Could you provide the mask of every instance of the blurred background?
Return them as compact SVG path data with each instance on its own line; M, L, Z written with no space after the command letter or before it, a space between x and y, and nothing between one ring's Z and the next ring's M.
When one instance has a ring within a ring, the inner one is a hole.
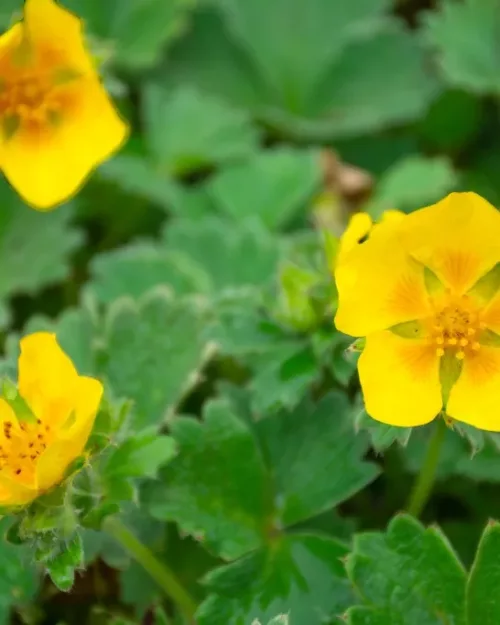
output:
M199 415L205 400L235 385L244 390L256 415L297 407L305 395L339 388L357 407L357 425L371 437L371 455L384 465L385 475L347 504L340 514L318 517L311 526L348 539L354 528L383 527L394 511L403 506L413 470L418 467L427 434L380 430L365 418L359 405L354 355L344 353L351 341L331 327L336 298L323 247L332 253L351 212L364 209L377 218L387 207L409 211L438 200L452 190L473 190L500 206L500 0L64 0L60 1L85 20L89 42L110 92L134 130L125 149L96 172L74 200L46 215L25 207L2 179L0 183L0 326L5 355L2 370L10 370L18 333L41 327L56 328L84 371L102 373L116 391L136 400L143 425L152 425L174 408ZM86 546L89 567L69 596L58 593L48 583L40 587L6 544L0 571L0 613L8 624L11 605L16 606L15 623L126 623L113 616L115 609L136 621L150 625L158 591L143 572L106 538L89 534ZM495 511L500 473L497 439L470 435L476 456L473 465L468 441L450 437L442 462L438 492L427 514L440 521L465 561L469 563L480 527ZM178 528L132 506L127 522L159 553L168 545L170 561L199 600L207 593L196 580L220 561L193 540L181 540ZM21 0L0 0L0 27L6 30L20 14ZM165 299L154 309L143 303L128 317L116 303L127 297L142 303L160 292ZM107 355L98 362L89 345L98 345Z

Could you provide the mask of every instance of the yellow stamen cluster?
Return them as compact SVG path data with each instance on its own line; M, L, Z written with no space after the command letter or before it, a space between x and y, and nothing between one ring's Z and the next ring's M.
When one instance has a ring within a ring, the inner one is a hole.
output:
M7 421L3 422L3 428L0 432L0 472L6 469L10 471L20 478L24 477L30 479L35 471L35 465L38 458L52 441L53 435L50 426L37 419L36 423L17 422Z
M26 73L11 81L4 80L0 86L0 116L4 119L15 119L19 121L28 121L42 123L47 122L60 111L60 106L54 86L45 76L32 73Z
M476 311L471 308L470 304L464 297L455 302L449 303L440 310L435 316L432 331L433 340L436 346L436 352L439 357L444 356L447 350L453 350L455 357L460 360L464 359L467 353L476 352L480 349L480 343L478 340L478 336L483 326Z

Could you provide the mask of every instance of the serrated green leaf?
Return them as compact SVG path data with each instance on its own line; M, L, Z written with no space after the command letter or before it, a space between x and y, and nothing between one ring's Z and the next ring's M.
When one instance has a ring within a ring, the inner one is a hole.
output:
M246 158L257 150L258 134L245 113L237 110L212 97L184 85L172 92L163 88L157 83L147 83L144 92L143 114L146 142L159 170L182 175L207 167L234 160Z
M109 309L106 324L105 346L107 358L102 371L116 395L134 400L134 423L136 427L160 426L177 403L197 379L197 375L207 355L207 345L202 336L203 320L201 312L192 303L175 300L166 290L157 290L149 293L138 302L126 298L118 300Z
M215 205L226 214L238 222L258 216L267 227L274 230L280 229L299 217L304 218L307 204L319 189L322 174L319 160L319 156L316 152L280 149L272 151L263 152L244 162L224 169L209 182L207 190Z
M351 625L371 625L386 623L402 625L442 625L446 622L450 625L465 625L464 608L466 575L465 571L444 535L436 528L426 529L409 515L399 515L392 520L385 534L374 532L360 534L355 537L353 553L348 556L346 566L348 576L361 596L364 605L350 608L347 613L347 622Z
M376 478L379 472L377 467L362 460L368 448L366 437L355 434L351 416L351 409L346 397L342 394L332 392L315 406L306 400L292 412L264 418L258 421L255 427L264 448L274 476L275 487L279 495L281 522L286 526L303 521L337 505L359 491Z
M423 112L436 92L435 83L424 69L423 51L416 40L393 21L379 18L385 4L358 0L349 5L317 0L307 3L297 1L280 11L281 2L264 8L271 30L263 25L257 5L248 6L243 0L228 0L220 3L227 9L227 22L214 10L205 10L195 13L189 35L172 48L168 61L160 71L166 86L187 83L249 109L257 116L282 131L303 138L323 138L353 135L416 118ZM283 28L283 20L293 20L293 26ZM331 23L338 23L339 29L332 34ZM335 15L335 20L331 22L325 15ZM280 26L271 29L276 18ZM207 58L206 49L212 50Z
M498 48L497 33L500 26L499 10L500 6L498 0L466 0L461 3L443 0L438 11L427 14L425 35L429 43L435 48L443 74L449 82L477 93L500 93L500 79L497 70L500 59L500 52Z
M500 562L498 556L500 548L500 524L492 521L487 526L481 538L467 584L466 597L467 625L496 625L500 620L500 598L498 591L500 584Z
M211 572L207 579L210 595L199 608L197 619L198 625L247 625L255 619L265 623L280 613L290 614L290 625L320 625L331 620L343 611L353 600L341 559L346 555L346 548L340 543L330 538L304 534L279 537L271 548L258 551L245 557L234 563Z
M435 157L409 156L398 162L390 168L378 182L373 198L370 202L368 210L372 216L379 217L384 210L395 208L408 211L428 205L440 199L458 185L458 179L449 160L442 156Z
M306 342L299 340L291 340L287 342L278 342L269 349L254 355L248 359L250 366L254 373L249 385L254 398L254 405L257 412L262 413L274 411L282 407L291 409L301 400L314 383L320 379L321 369L312 349Z
M224 290L253 291L271 282L276 273L282 245L280 240L267 231L260 223L253 221L236 228L232 223L214 217L199 221L178 220L168 225L164 234L164 240L167 248L183 253L203 267L210 280L212 294L221 294Z
M8 267L8 271L2 271L0 282L0 302L16 294L33 294L42 288L59 282L68 277L70 270L70 256L82 242L82 233L70 225L72 210L70 205L46 214L35 211L20 200L15 191L8 186L5 180L0 180L0 201L2 209L0 213L0 262L3 267Z
M261 299L261 289L275 278L282 249L282 242L270 233L260 223L248 223L235 228L233 224L214 217L206 217L201 221L177 220L170 223L165 230L163 244L141 243L96 257L92 265L95 278L89 288L90 292L102 302L111 302L119 296L141 297L154 287L161 286L167 287L180 294L191 293L202 294L212 302L235 295L242 297L248 295Z
M220 351L226 355L242 358L251 354L268 352L274 348L277 343L286 343L290 342L288 337L283 337L282 329L268 319L255 305L255 299L250 293L245 296L239 296L233 299L228 298L218 304L216 317L208 327L207 334L219 347Z
M185 25L187 12L194 3L190 0L172 0L166 3L159 0L148 0L138 3L134 0L108 0L104 3L99 0L64 0L63 4L84 19L90 35L97 38L99 44L117 63L135 69L139 69L152 65L159 57L165 44L179 33ZM96 52L100 51L96 45Z
M24 546L10 544L4 537L5 533L9 531L12 526L13 518L5 518L0 521L0 529L3 539L0 544L0 560L2 564L0 576L0 625L6 625L11 621L10 612L13 607L23 607L33 600L39 585L39 580L30 549ZM9 534L12 539L12 533Z
M224 9L228 24L251 58L277 93L277 97L291 108L300 109L310 102L310 97L319 81L324 78L325 72L342 51L346 43L374 30L384 19L384 14L389 5L388 0L353 0L349 5L315 0L305 4L299 0L277 0L271 5L265 0L256 0L250 4L242 0L218 0L218 4ZM261 19L262 14L266 16L265 20Z
M45 562L46 570L56 587L63 592L69 591L73 586L75 574L75 569L80 568L83 564L84 559L83 548L83 542L80 534L77 534L56 557Z
M172 422L171 431L178 445L179 455L160 472L160 482L151 486L148 495L148 506L153 516L160 519L177 521L182 530L204 541L206 545L224 558L233 559L259 546L266 538L267 527L270 522L272 513L272 503L269 478L255 439L245 424L234 415L230 406L223 402L213 401L205 405L203 424L188 417L179 417ZM231 473L231 480L227 479L229 469Z
M176 294L197 293L208 292L210 282L203 268L184 254L166 249L152 243L145 242L127 246L94 257L91 266L93 277L91 291L102 303L110 303L122 296L141 297L154 287L161 285L169 286Z
M165 464L175 456L175 442L171 437L159 435L154 431L136 434L131 438L120 443L107 459L103 471L104 477L115 479L119 477L154 477L161 466Z
M151 158L143 154L127 154L126 150L106 162L99 168L98 175L101 179L119 186L121 191L133 196L144 199L166 211L170 211L180 200L181 191L173 180L164 172L160 172Z
M383 452L395 442L397 442L404 447L406 446L412 432L412 428L402 428L387 425L373 419L368 415L364 409L360 409L354 421L357 429L367 431L370 437L372 445L377 452Z

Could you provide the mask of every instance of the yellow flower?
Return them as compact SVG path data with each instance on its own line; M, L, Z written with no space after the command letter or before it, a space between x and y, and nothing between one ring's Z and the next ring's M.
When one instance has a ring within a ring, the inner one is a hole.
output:
M93 168L111 156L125 140L128 133L127 125L120 119L100 81L98 75L84 44L80 19L50 0L26 0L23 21L16 24L0 38L0 166L6 177L24 199L38 209L49 209L69 198L77 191Z
M379 421L396 426L417 426L429 422L443 410L452 418L485 430L500 432L500 212L475 193L453 193L440 202L407 215L392 210L388 218L370 229L365 217L357 216L346 232L335 270L339 301L335 322L338 330L356 337L366 337L366 345L357 365L368 414Z
M82 452L90 435L102 395L102 386L100 382L89 377L79 376L72 363L57 343L55 335L48 333L34 333L21 340L21 354L19 360L19 393L34 415L34 419L26 419L26 415L16 415L9 402L0 397L0 506L12 506L26 504L61 481L67 468Z

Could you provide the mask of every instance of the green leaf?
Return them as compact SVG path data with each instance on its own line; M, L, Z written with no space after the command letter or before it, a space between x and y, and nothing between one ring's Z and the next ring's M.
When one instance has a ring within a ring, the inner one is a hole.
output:
M46 569L56 587L63 592L69 591L72 587L74 582L75 570L83 565L84 560L83 543L81 536L77 534L56 557L50 560L45 563Z
M454 476L462 476L478 482L496 483L500 482L500 455L497 440L494 433L485 433L463 424L454 424L453 429L447 430L441 452L437 471L438 479L444 479ZM409 443L404 450L403 459L408 469L413 472L419 472L425 453L430 432L428 428L415 428Z
M301 267L293 263L283 263L280 270L279 281L280 288L278 299L274 307L274 317L286 326L290 327L294 330L304 332L311 331L318 327L323 320L321 312L317 310L312 300L313 289L321 285L322 276L316 272Z
M2 207L0 214L0 265L9 268L1 273L0 284L0 307L6 299L19 294L34 294L42 288L60 282L68 277L70 272L70 257L82 242L81 232L70 226L73 211L69 205L48 213L38 212L23 204L13 189L9 187L5 180L0 180L0 203ZM0 309L0 325L6 322L6 313Z
M14 21L18 21L17 20L21 14L22 6L22 0L4 0L4 1L0 10L0 28L6 29L12 25Z
M406 446L412 432L412 428L405 428L390 426L375 420L368 415L363 408L357 414L355 421L355 426L357 430L363 430L368 432L373 448L379 453L384 451L390 447L394 442L398 442L402 447Z
M106 461L103 471L106 478L129 477L154 477L160 467L172 459L175 455L175 442L171 437L159 435L154 431L135 435L121 443L111 454Z
M436 157L410 156L392 166L378 182L374 195L367 210L375 217L379 217L385 209L396 209L408 211L428 205L440 199L453 189L458 184L458 179L448 159L442 156Z
M283 614L284 615L279 615L269 621L267 625L290 625L290 621L287 615ZM260 621L255 621L251 624L254 625L261 625Z
M425 117L418 126L419 135L424 139L426 145L441 152L454 152L466 148L481 131L483 119L483 102L472 94L458 89L452 89L444 92L430 107Z
M246 223L236 227L226 221L213 217L207 217L200 221L178 220L171 222L165 230L163 244L141 243L95 257L91 267L95 278L89 286L89 291L102 302L113 302L117 297L127 295L136 298L142 296L155 286L167 286L179 294L192 293L204 295L211 301L226 297L251 295L260 300L262 287L271 283L275 277L282 248L282 242L270 233L260 223Z
M170 249L181 252L203 267L209 279L210 290L214 295L223 294L224 290L229 290L258 292L262 286L271 282L275 276L281 252L281 241L271 234L258 222L249 222L237 227L226 221L214 217L198 221L178 220L167 226L164 237L165 244Z
M265 624L279 613L290 614L290 625L321 625L332 620L352 603L353 599L341 560L346 555L346 547L331 538L305 534L294 534L289 536L280 536L270 548L257 551L225 567L213 571L207 578L208 589L211 593L198 610L196 622L200 625L248 625L255 619Z
M92 293L101 303L110 303L122 296L130 296L136 299L142 296L156 286L165 285L172 289L176 294L197 293L209 291L209 281L203 268L184 254L166 249L150 242L145 242L125 246L104 254L96 255L91 262L91 270L93 277L90 289Z
M417 118L425 109L435 92L435 84L425 70L423 53L417 41L395 21L380 18L386 3L357 0L348 5L319 0L306 3L296 0L292 3L282 0L270 6L267 2L263 13L258 13L261 2L250 6L243 0L228 0L219 2L226 10L227 23L214 9L195 12L190 33L173 47L167 63L160 71L165 86L187 83L203 90L220 96L237 105L246 107L256 116L280 130L301 138L322 139L359 134ZM332 33L332 24L339 25ZM291 25L284 28L283 20Z
M481 538L467 584L466 597L467 625L496 625L500 620L500 597L498 593L500 586L500 564L498 556L500 548L500 523L491 521L486 528Z
M442 625L446 623L453 625L465 625L464 608L466 573L445 537L437 528L426 528L408 515L399 515L392 520L385 534L374 532L360 534L355 537L353 553L348 556L346 565L348 576L362 598L363 605L350 608L347 612L347 622L351 625L377 625L397 623L401 625Z
M176 521L183 531L205 541L206 545L224 558L233 559L257 547L266 540L267 527L270 522L272 511L272 502L267 471L253 435L244 423L237 418L226 402L212 401L205 405L203 423L187 417L179 417L172 422L171 431L177 443L179 452L177 457L160 472L161 483L152 484L148 499L150 512L157 518Z
M0 576L0 625L7 625L11 620L10 612L13 607L24 607L33 599L38 589L39 582L33 561L33 555L27 547L10 544L4 537L0 544L0 560L2 564ZM5 518L0 521L0 529L3 538L12 524L12 518Z
M161 172L151 158L138 154L128 154L124 151L101 165L98 171L98 175L101 179L119 186L121 191L133 196L144 199L166 211L170 211L179 199L180 191L175 182L165 172Z
M143 116L145 125L145 138L151 153L160 170L183 175L210 166L248 157L257 149L258 135L246 114L231 107L210 96L185 86L170 92L157 83L148 83L144 90Z
M103 372L116 395L132 399L135 404L134 424L137 428L155 425L160 426L188 390L196 383L198 373L208 354L207 345L201 334L203 327L203 317L200 310L190 302L176 300L163 288L151 292L138 302L125 298L118 300L109 308L106 322L105 345L107 356Z
M292 412L260 419L255 426L264 447L274 478L275 487L279 495L281 521L285 526L292 525L332 508L361 490L377 477L379 471L377 467L362 460L368 448L366 437L355 434L351 416L352 410L345 395L333 392L316 405L306 400Z
M254 373L249 385L254 397L254 405L256 410L262 414L283 407L292 409L300 401L311 387L320 379L321 369L312 348L305 342L300 340L293 340L286 342L277 342L267 350L248 357L249 364Z
M264 73L266 80L270 82L283 101L298 108L308 100L330 65L342 51L347 42L375 29L384 20L384 13L390 3L386 0L354 0L348 4L333 3L322 0L312 0L306 4L298 0L277 0L271 5L265 0L255 0L250 4L242 0L217 0L224 10L229 26L254 62Z
M236 221L241 221L258 215L264 224L271 229L277 230L285 226L298 217L304 218L307 206L313 196L319 189L322 174L318 154L314 152L281 149L261 153L243 163L226 168L208 183L208 193L218 208Z
M498 0L469 0L459 3L448 0L442 0L440 10L427 14L426 27L424 34L437 53L438 61L445 77L450 83L480 94L489 93L498 94L500 90L500 79L497 69L500 62L500 51L498 47L497 33L500 26L499 5Z
M76 14L84 19L90 34L98 39L98 43L119 63L134 69L141 69L154 63L159 57L165 44L180 32L185 24L187 10L194 4L192 0L171 0L167 3L160 0L144 0L138 3L134 0L108 0L104 3L100 0L64 0L64 4Z

